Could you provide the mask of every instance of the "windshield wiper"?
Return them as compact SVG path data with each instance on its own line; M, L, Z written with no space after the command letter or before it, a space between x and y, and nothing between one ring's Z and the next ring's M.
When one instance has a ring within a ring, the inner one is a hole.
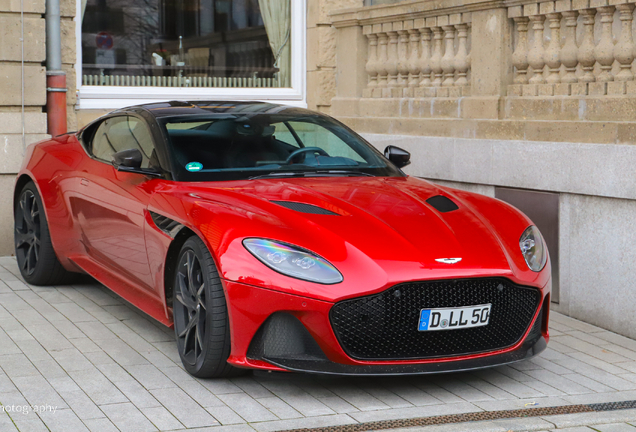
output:
M250 180L266 178L281 178L304 177L323 177L346 176L360 176L375 177L374 175L367 173L357 171L341 170L320 170L316 171L278 171L256 176L250 177Z

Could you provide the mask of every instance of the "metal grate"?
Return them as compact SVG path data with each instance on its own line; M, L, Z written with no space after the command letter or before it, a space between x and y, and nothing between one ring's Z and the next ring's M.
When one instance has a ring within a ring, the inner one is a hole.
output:
M375 430L382 430L412 427L459 423L475 421L536 417L556 415L610 411L636 408L636 400L628 401L593 404L535 408L470 413L409 419L382 421L338 426L289 430L285 432L361 432Z
M539 305L541 297L537 289L514 285L510 281L500 278L482 278L478 279L462 279L408 283L395 286L379 294L342 301L333 306L330 316L333 329L344 350L353 358L368 360L421 359L453 356L491 351L508 347L518 342L526 332ZM439 331L418 331L420 309L470 306L492 304L489 325L474 328Z

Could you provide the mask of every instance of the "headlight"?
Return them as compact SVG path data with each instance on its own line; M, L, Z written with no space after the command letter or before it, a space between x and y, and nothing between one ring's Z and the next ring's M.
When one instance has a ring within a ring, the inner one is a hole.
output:
M308 251L282 243L264 239L249 238L242 241L247 250L263 263L274 270L285 275L295 278L323 284L333 284L342 282L343 278L339 271L332 265L322 258Z
M523 233L519 241L521 251L529 268L533 271L538 272L543 269L547 261L548 254L547 249L539 230L534 226L529 226Z

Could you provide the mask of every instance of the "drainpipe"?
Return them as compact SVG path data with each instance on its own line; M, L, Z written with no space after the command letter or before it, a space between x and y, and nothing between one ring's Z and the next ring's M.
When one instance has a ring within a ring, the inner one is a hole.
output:
M48 133L53 136L56 136L67 132L66 75L62 69L61 54L60 0L46 0L46 12L45 16L46 24L46 38L47 70L46 74L47 82L47 121Z

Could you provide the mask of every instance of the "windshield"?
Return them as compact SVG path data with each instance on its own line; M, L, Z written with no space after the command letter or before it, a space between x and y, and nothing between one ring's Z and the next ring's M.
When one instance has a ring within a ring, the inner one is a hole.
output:
M239 114L235 115L218 114L215 116L159 119L169 139L169 145L175 167L175 179L182 181L206 181L277 177L342 176L404 176L401 172L386 160L380 153L347 127L328 117L318 114L291 115L287 114Z

